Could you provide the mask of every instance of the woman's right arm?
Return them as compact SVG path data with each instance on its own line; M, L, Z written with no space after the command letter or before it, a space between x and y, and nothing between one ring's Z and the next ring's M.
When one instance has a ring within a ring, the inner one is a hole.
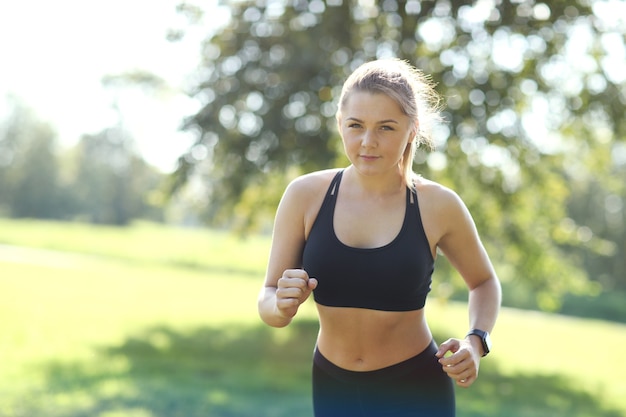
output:
M259 315L266 324L275 327L283 327L289 324L297 312L300 305L310 296L311 292L317 285L317 281L309 276L301 267L302 263L302 253L305 241L305 213L310 209L311 195L304 182L302 177L291 183L287 188L278 207L275 219L269 258L264 285L260 292L258 299L258 307Z

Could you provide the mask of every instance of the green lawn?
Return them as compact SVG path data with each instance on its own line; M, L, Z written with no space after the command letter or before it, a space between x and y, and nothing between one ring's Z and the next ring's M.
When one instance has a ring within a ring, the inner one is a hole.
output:
M313 306L308 304L294 323L286 329L271 329L261 324L256 315L256 295L262 280L269 239L255 236L242 242L223 232L167 228L143 223L127 229L41 222L0 220L0 415L4 417L69 416L189 417L200 416L225 417L311 417L308 369L317 328ZM615 417L626 415L626 361L622 353L626 340L626 325L504 309L494 335L494 353L483 362L480 380L469 390L458 389L458 416ZM466 329L465 305L430 300L427 315L438 339L462 335ZM39 250L22 250L1 245L22 245Z

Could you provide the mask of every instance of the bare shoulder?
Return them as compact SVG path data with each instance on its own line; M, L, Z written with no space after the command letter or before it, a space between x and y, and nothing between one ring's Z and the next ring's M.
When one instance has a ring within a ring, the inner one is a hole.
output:
M301 201L309 201L317 199L320 194L323 196L328 188L333 178L341 169L329 169L327 170L317 171L300 176L291 181L285 192L285 196L294 197Z
M419 177L414 182L417 190L418 202L423 223L429 240L448 254L461 242L466 245L474 244L478 241L476 228L469 210L458 194L451 189L436 182Z
M330 169L306 174L296 178L290 182L285 191L281 200L277 214L281 217L289 217L302 223L306 235L322 204L327 190L333 178L340 169Z
M420 176L414 176L414 182L417 192L420 205L438 212L452 210L461 210L465 212L466 208L464 203L455 191L443 185L431 180L426 179Z
M423 223L430 240L440 246L444 237L456 234L460 231L472 231L475 227L471 214L465 204L457 193L453 190L439 183L420 177L415 177L414 182L416 187L418 198L418 202Z
M325 192L337 170L328 170L324 171L319 171L300 176L294 179L289 183L284 192L277 209L274 224L274 234L280 235L283 240L287 237L292 238L299 236L306 237L311 216L316 215L324 199Z

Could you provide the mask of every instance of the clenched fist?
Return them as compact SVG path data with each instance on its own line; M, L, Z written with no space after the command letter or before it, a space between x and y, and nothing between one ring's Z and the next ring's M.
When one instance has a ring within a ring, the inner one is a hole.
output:
M311 293L316 287L318 283L315 278L310 278L307 272L301 269L289 269L284 271L282 277L277 281L276 298L276 306L281 315L286 318L293 318L297 312L300 305L309 297Z

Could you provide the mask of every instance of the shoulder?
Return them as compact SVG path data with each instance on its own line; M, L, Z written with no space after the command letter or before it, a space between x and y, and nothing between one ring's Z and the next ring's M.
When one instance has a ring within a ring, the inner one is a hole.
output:
M330 169L326 170L318 171L299 176L290 182L285 191L285 197L296 197L307 200L312 198L315 199L320 194L324 195L329 187L332 180L341 169Z
M280 203L279 208L287 209L292 208L300 212L306 212L315 207L319 208L329 186L332 180L341 169L330 169L328 170L318 171L300 176L292 180L287 186Z
M467 233L471 234L474 233L475 227L472 217L465 204L457 193L453 190L439 183L419 177L415 177L414 182L418 198L418 202L423 223L427 233L438 246L444 244L444 240Z
M439 210L449 209L450 210L460 209L465 210L465 205L458 194L454 190L434 181L426 179L416 174L413 179L420 203L424 203L427 205Z

